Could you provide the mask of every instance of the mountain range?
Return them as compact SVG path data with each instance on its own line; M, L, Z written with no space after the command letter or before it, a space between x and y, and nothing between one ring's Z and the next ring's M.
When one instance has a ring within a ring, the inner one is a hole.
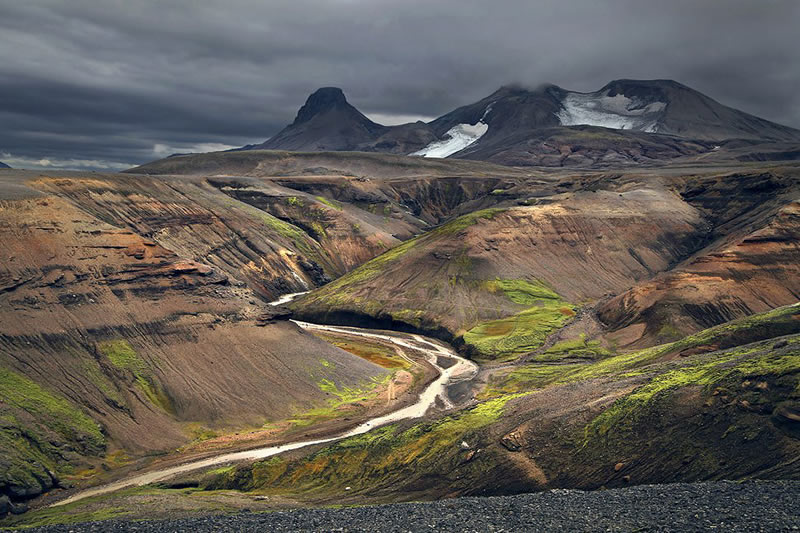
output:
M712 480L800 480L800 144L797 131L728 108L675 82L619 81L593 93L573 93L554 86L508 87L432 121L390 127L377 124L348 103L341 89L323 88L311 95L293 123L263 145L222 152L176 155L120 173L6 170L0 172L0 523L3 528L89 521L170 518L209 513L350 505L564 489L591 489Z
M554 85L543 85L539 87L505 86L477 102L456 109L430 122L418 122L394 126L384 126L371 120L348 102L342 90L335 87L320 88L309 96L292 123L263 143L245 146L243 150L336 151L380 152L428 157L448 157L481 160L510 165L581 166L635 164L707 153L748 144L800 143L800 130L777 124L723 105L699 92L672 80L623 80L612 81L595 92L585 93L570 91Z

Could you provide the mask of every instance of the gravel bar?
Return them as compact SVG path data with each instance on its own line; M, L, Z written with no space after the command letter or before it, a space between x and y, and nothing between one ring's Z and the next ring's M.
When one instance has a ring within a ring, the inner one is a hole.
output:
M582 531L756 531L800 531L800 481L752 481L743 483L729 482L708 482L687 484L647 485L603 491L552 490L547 492L499 497L467 497L427 503L396 504L347 508L306 509L265 513L241 512L237 514L142 522L113 521L46 527L27 531L60 532L212 532L227 531L250 532L326 531L335 532L365 531L408 532L431 531L460 532Z

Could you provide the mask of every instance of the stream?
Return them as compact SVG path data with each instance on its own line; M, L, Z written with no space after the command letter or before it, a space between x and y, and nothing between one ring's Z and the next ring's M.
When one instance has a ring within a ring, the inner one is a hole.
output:
M306 440L234 452L228 452L200 460L138 474L112 483L81 491L63 500L56 502L52 506L64 505L90 497L109 493L128 487L145 485L167 480L181 474L200 469L239 462L263 459L285 452L311 446L333 442L364 433L381 426L406 419L422 417L439 399L446 409L455 407L448 394L448 387L472 379L477 374L478 368L474 363L457 355L451 348L418 335L397 335L387 332L378 333L359 328L321 325L292 320L297 325L306 330L317 330L342 333L385 340L401 347L416 350L425 354L427 361L439 371L439 376L423 390L415 403L381 416L370 419L352 429L333 436L314 440ZM283 305L306 292L285 295L269 305ZM446 367L439 365L442 359L456 362Z

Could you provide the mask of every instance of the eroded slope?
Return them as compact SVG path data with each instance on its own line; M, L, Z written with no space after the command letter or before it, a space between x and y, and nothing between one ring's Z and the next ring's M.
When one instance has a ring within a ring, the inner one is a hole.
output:
M500 356L531 348L525 343L510 349L482 349L483 337L507 337L522 329L534 329L547 319L542 313L530 316L534 310L549 310L548 317L571 316L582 303L621 291L670 267L702 245L708 226L700 213L662 184L623 183L604 189L558 194L531 202L539 205L489 209L468 214L398 247L295 303L295 308L301 315L324 320L372 319L405 324L466 341L483 356ZM496 321L520 314L519 320L509 323ZM471 331L485 322L482 331ZM550 329L562 325L557 319Z
M331 388L368 388L385 370L307 334L286 320L286 311L266 306L246 285L215 265L177 254L159 241L163 231L146 231L158 216L167 232L175 229L174 217L203 215L167 201L151 205L142 194L138 198L142 211L132 210L129 194L116 193L104 179L84 184L86 198L97 200L83 209L61 197L14 185L12 198L0 200L0 395L0 465L0 493L22 500L47 490L68 475L91 476L92 470L77 474L81 467L115 467L133 457L167 451L213 431L259 426L309 408L328 404ZM55 184L45 179L34 184L42 189L75 187L81 180ZM92 214L93 205L106 218L117 217L115 226Z

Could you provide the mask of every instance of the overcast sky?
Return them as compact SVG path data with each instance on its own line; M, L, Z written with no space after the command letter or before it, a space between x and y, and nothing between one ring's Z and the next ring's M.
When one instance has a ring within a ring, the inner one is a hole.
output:
M123 168L182 151L207 151L263 141L289 123L310 92L323 85L341 86L352 104L381 123L434 117L488 95L504 83L538 85L549 81L570 90L591 91L616 78L671 78L702 91L718 101L780 123L800 128L800 0L392 0L0 0L0 161L24 168Z

